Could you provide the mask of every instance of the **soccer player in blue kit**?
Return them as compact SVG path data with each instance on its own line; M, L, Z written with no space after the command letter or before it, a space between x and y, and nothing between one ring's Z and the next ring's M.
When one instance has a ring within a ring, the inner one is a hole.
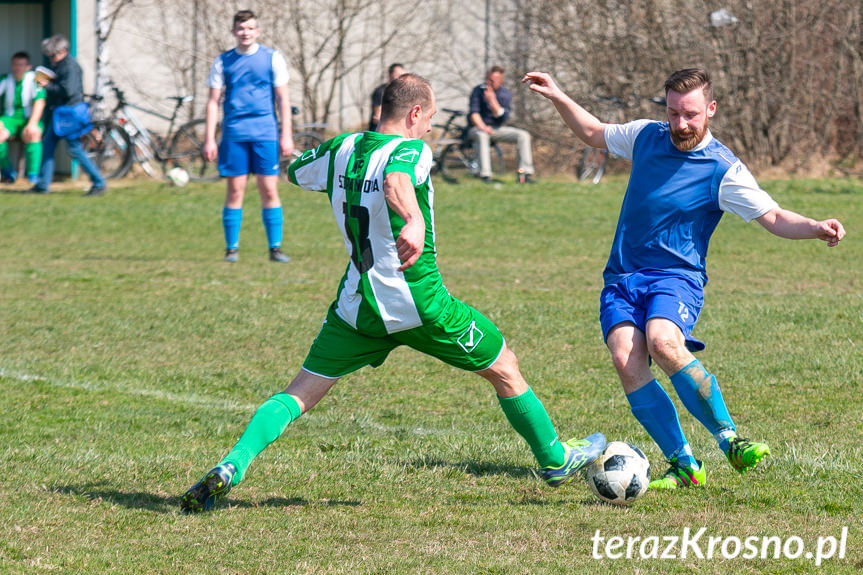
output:
M287 64L281 52L257 43L260 32L255 14L249 10L241 10L234 15L232 32L237 44L235 48L223 53L214 61L208 80L210 89L207 107L204 155L208 162L218 160L219 175L227 178L227 191L222 216L226 245L225 262L238 261L239 237L243 214L242 208L245 189L249 173L255 173L262 206L262 217L268 241L270 261L286 263L290 260L281 250L283 231L283 213L277 187L280 156L290 156L293 151L291 112L288 87L289 73ZM222 141L217 145L215 136L220 99L224 93ZM277 106L281 123L280 127L276 114Z
M715 377L691 354L705 345L690 335L703 305L703 289L707 281L705 264L709 240L724 212L732 212L747 221L755 220L775 236L792 239L820 239L835 247L846 233L837 219L817 221L782 208L760 187L745 165L709 133L709 122L717 108L708 71L694 67L674 72L665 82L668 122L638 120L623 124L604 124L567 96L547 73L528 72L522 80L533 90L551 101L569 128L587 145L606 149L632 161L632 169L606 268L600 302L600 320L604 338L633 414L659 446L670 465L664 476L650 483L650 488L671 489L703 484L707 478L703 462L696 460L684 435L673 402L651 373L650 358L666 373L685 408L709 430L734 469L743 474L770 453L768 445L739 437Z

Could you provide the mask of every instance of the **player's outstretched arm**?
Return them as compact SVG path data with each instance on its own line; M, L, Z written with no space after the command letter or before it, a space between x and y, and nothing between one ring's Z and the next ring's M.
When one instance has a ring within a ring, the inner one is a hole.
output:
M403 264L397 269L402 272L412 266L419 258L423 252L425 239L425 223L415 195L415 191L410 176L402 172L389 172L384 179L384 188L385 198L388 206L400 216L405 222L396 241L396 245L399 259Z
M558 112L567 125L577 137L590 146L597 148L606 148L604 133L604 124L573 100L560 89L549 74L540 72L528 72L521 81L528 84L529 89L549 99L555 106Z
M825 241L829 247L836 246L845 235L845 229L837 219L828 219L819 221L803 216L792 211L779 208L775 208L756 219L763 227L775 235L789 239L819 239Z

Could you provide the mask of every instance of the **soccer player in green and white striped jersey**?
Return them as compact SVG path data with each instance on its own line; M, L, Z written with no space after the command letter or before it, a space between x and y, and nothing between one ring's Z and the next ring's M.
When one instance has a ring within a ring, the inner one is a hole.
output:
M282 393L275 394L258 408L239 441L220 463L188 490L181 500L183 511L205 511L242 479L252 459L283 433L287 425L317 404L339 378L367 365L380 366L391 350L403 344L438 358L453 366L478 373L493 385L504 413L515 430L527 441L539 464L541 475L551 487L569 483L578 470L595 460L606 446L602 433L561 443L546 411L521 375L515 355L508 349L498 328L478 311L451 296L443 284L436 262L431 151L419 138L429 131L436 101L427 80L409 73L392 81L385 89L378 132L343 134L307 152L289 167L289 178L304 189L326 191L350 258L335 299L298 375Z

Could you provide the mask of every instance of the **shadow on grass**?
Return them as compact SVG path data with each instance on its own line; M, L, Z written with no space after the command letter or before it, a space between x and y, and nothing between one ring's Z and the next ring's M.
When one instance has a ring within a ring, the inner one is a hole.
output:
M104 482L92 484L54 486L48 490L59 494L85 498L94 502L105 501L128 508L152 511L160 513L178 513L181 500L180 496L172 496L168 497L140 491L122 491L108 488L110 484ZM354 500L342 500L326 499L311 501L298 497L293 498L271 497L258 502L233 499L229 498L221 504L226 507L243 508L270 507L339 506L361 506L362 502Z
M529 496L525 496L515 499L510 500L510 504L522 506L555 507L567 507L576 506L590 508L613 508L617 506L601 501L590 495L585 496L576 492L572 499L549 498ZM562 488L567 490L567 487Z
M408 466L414 469L435 468L453 469L461 472L479 477L483 476L504 475L517 478L534 477L533 469L519 466L507 465L492 462L472 461L452 462L434 458L420 457L407 462Z

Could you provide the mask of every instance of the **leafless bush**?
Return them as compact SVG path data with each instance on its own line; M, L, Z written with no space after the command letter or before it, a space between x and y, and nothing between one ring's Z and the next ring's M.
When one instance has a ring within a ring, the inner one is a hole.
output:
M573 97L591 106L595 94L616 95L633 104L632 117L649 112L642 103L650 96L660 95L663 81L672 70L701 64L713 72L720 109L713 130L740 155L753 165L799 165L812 158L860 158L863 145L863 43L863 4L855 0L729 0L723 3L688 0L572 1L539 0L519 3L520 16L512 16L520 40L509 44L505 57L514 67L544 69L554 74ZM558 138L564 128L547 104L522 92L525 122L541 134ZM720 27L710 26L710 12L725 7L739 22ZM507 34L505 25L498 33Z

